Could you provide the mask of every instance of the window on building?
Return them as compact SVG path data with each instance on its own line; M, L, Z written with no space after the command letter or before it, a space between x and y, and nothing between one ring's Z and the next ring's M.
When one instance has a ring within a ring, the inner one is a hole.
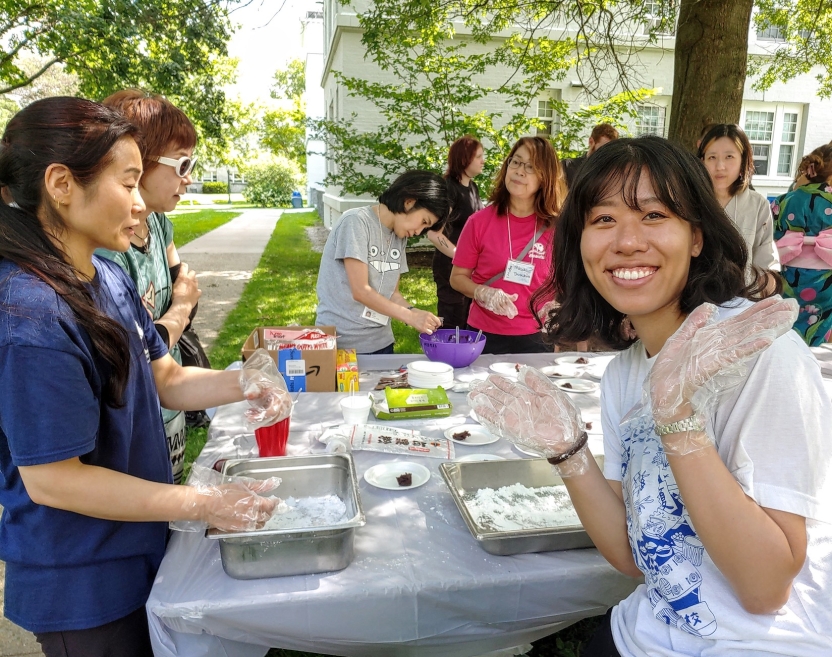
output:
M666 107L659 105L642 104L637 106L636 110L635 129L634 131L636 136L653 135L665 137L665 127Z
M643 29L643 34L647 35L651 33L658 35L672 36L675 35L676 21L675 13L663 13L662 8L662 3L648 1L644 3L645 9Z
M780 28L776 26L768 26L765 28L757 31L757 40L769 41L784 42L785 38Z
M538 100L537 105L537 118L543 125L543 127L538 127L536 131L536 135L541 135L550 136L552 133L552 127L554 120L554 103L550 100Z
M550 136L559 132L560 128L560 117L557 111L557 102L560 98L560 90L554 89L548 91L537 99L535 116L543 126L536 128L536 135L545 136Z
M230 183L245 183L244 175L235 171L229 173Z
M203 182L218 182L218 174L216 170L203 170L201 174L200 181Z
M766 103L747 103L743 110L743 127L751 143L756 175L775 177L793 177L800 130L801 106L797 105Z

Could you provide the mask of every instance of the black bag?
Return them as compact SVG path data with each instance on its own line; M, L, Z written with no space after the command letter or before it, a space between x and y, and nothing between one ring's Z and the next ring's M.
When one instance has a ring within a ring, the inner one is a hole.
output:
M198 335L190 325L182 334L178 343L183 366L193 366L211 369L211 365L207 355L202 346Z

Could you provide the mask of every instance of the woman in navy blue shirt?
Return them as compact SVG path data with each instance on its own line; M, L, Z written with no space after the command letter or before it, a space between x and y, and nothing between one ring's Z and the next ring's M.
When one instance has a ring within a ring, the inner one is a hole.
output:
M125 252L144 204L137 190L143 162L134 137L137 130L111 109L77 98L48 98L29 105L10 121L0 143L0 403L0 558L6 562L5 615L36 635L46 655L151 655L144 605L164 552L168 520L197 519L225 529L248 528L267 519L275 503L238 484L209 488L174 486L159 405L182 410L210 407L243 399L237 373L180 367L169 355L128 276L115 264L92 255L96 247ZM264 387L255 395L277 415L288 412L288 394Z

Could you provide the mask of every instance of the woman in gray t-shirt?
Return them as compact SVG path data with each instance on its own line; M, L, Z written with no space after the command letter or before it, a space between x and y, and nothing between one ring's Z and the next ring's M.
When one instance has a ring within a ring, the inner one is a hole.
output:
M334 325L337 330L339 348L354 349L360 354L393 353L394 340L390 319L396 319L429 334L441 326L441 320L435 314L415 308L399 293L398 284L400 275L408 270L405 252L408 238L420 234L426 229L438 230L446 219L450 209L446 180L432 173L418 170L407 172L398 177L380 197L377 205L355 208L344 213L329 235L321 261L317 285L318 303L316 325Z

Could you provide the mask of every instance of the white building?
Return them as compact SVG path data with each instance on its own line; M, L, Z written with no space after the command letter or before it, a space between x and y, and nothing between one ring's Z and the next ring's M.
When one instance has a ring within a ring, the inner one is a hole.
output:
M752 144L757 172L752 183L764 195L773 196L786 191L794 176L801 157L832 138L832 101L822 100L815 93L817 85L813 72L795 78L786 83L777 83L764 93L751 89L753 80L747 78L740 121ZM372 130L381 119L372 103L348 96L332 73L337 71L375 81L393 81L392 77L366 60L356 13L369 5L370 0L362 0L345 7L336 0L324 0L324 35L322 85L324 98L323 112L331 119L347 118L354 112L359 116L358 129ZM672 96L675 37L670 34L658 38L658 43L646 45L639 56L644 86L659 89L659 93L638 107L638 118L631 127L632 134L654 134L666 136ZM551 88L530 103L529 112L533 112L549 126L540 132L559 129L550 102L562 99L575 108L599 101L587 97L577 75L571 72L562 80L553 82ZM367 199L339 195L338 188L326 188L320 207L324 223L329 226L347 209L367 203ZM776 28L757 33L752 25L749 35L749 54L765 54L771 52L781 40ZM646 34L645 25L633 25L634 35ZM552 30L552 39L564 33L565 27ZM501 71L493 71L494 82L501 81Z

